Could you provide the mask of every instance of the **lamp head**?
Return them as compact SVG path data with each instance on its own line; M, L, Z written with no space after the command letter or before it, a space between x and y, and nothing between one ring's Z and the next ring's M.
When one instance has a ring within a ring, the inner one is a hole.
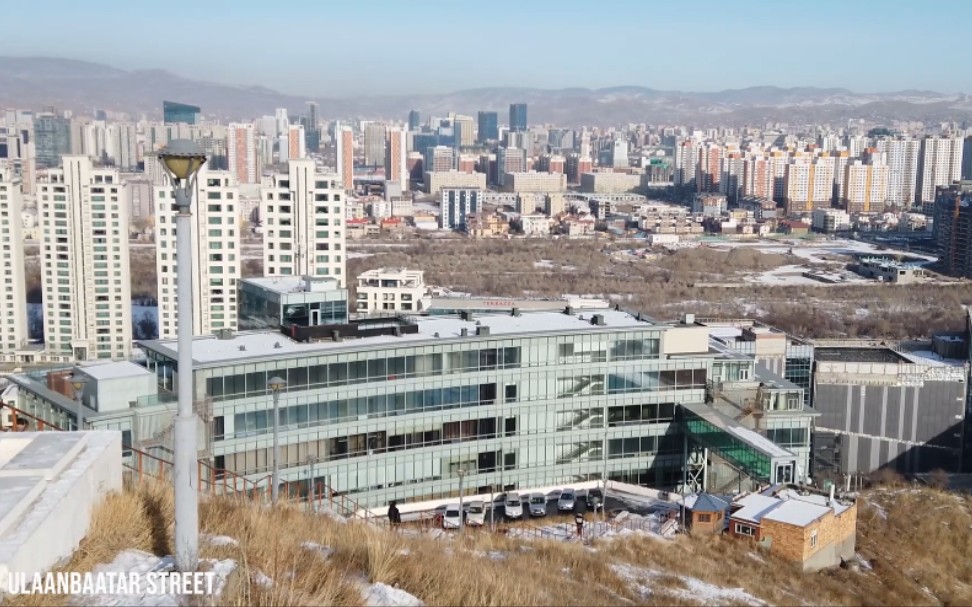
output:
M80 372L75 372L70 376L70 381L76 392L81 392L89 381L88 377L79 373Z
M287 381L277 375L268 381L268 385L273 392L277 392L287 386Z
M163 167L170 178L179 181L184 181L189 179L199 171L207 159L201 148L194 141L183 139L178 139L170 142L158 155Z

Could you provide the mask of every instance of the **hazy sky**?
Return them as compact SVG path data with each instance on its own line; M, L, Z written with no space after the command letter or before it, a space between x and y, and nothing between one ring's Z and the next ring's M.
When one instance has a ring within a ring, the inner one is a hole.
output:
M35 5L21 3L4 11L0 55L64 57L92 61L127 69L164 69L183 76L232 84L258 84L292 94L342 97L359 94L441 93L470 87L525 86L547 88L640 85L655 88L706 91L762 85L840 87L869 92L917 88L947 92L972 91L972 46L964 29L972 16L971 0L762 0L437 0L204 0L200 2L132 0L49 0Z

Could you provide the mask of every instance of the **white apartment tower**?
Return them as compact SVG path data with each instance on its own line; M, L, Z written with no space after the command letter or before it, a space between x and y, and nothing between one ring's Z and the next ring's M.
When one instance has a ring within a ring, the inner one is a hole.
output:
M345 208L344 189L338 175L316 172L314 159L289 160L287 173L276 174L264 179L261 195L261 216L264 220L264 273L268 276L329 276L339 281L341 287L345 287L345 237L344 226Z
M923 208L923 212L930 214L933 209L936 193L936 187L949 185L961 177L961 170L963 147L963 140L958 137L927 137L921 140L917 185L917 198L915 202Z
M25 269L22 224L22 208L21 179L13 174L12 168L0 166L0 240L4 244L0 250L0 263L5 268L4 279L0 286L0 348L0 361L7 357L12 358L17 350L23 349L27 345L28 334L25 281Z
M834 163L828 158L818 158L811 160L807 158L796 158L786 165L784 181L785 201L787 215L795 215L811 213L814 209L831 207L834 183Z
M105 130L105 154L114 161L114 166L123 171L134 171L138 165L137 136L137 129L135 123L110 123Z
M877 142L877 150L883 154L889 170L888 179L888 199L887 204L901 209L909 209L914 204L916 197L918 163L920 143L917 139L882 139Z
M117 169L94 169L89 156L71 155L62 157L63 168L49 170L38 186L38 204L41 268L44 285L44 324L46 348L50 354L63 354L78 360L127 358L131 354L132 328L128 234L129 205Z
M259 166L256 148L254 125L245 123L230 123L227 128L227 144L228 168L238 183L245 184L252 184L259 183Z
M240 197L236 179L230 171L209 171L204 168L198 175L193 196L191 238L192 295L193 301L192 332L194 336L211 335L223 328L235 329L237 325L237 288L241 273L240 233L237 219L240 213ZM175 339L178 334L178 315L176 213L170 185L156 186L157 215L156 227L159 322L159 335L161 339Z

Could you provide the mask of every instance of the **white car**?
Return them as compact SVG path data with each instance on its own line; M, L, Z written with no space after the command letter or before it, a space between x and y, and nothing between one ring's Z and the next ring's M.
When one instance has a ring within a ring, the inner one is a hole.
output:
M530 495L529 510L531 517L541 517L546 516L547 501L545 495L541 493L534 493Z
M505 515L507 519L520 519L523 515L523 508L521 500L518 494L514 493L509 493L506 497L505 506L504 504Z
M474 527L483 526L485 522L485 507L483 501L473 501L468 504L466 519L466 524Z
M574 489L564 489L558 499L557 506L559 511L573 511L576 504L576 494Z
M461 512L459 504L448 504L446 507L443 517L443 529L459 529L461 522Z

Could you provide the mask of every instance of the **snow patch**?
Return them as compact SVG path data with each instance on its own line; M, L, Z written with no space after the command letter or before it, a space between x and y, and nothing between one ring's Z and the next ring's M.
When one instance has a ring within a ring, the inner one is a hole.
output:
M492 550L487 552L479 551L473 551L473 555L482 558L486 558L493 561L501 561L507 558L507 554L501 551Z
M223 535L215 535L203 534L202 539L213 546L239 546L239 542L235 539L231 537Z
M367 607L423 607L424 603L416 597L405 591L382 583L368 584L361 584L361 592L364 602Z
M95 565L91 573L115 573L126 574L128 580L137 580L131 586L145 592L128 594L78 595L72 596L70 601L72 605L116 607L126 606L139 607L178 607L187 603L190 597L161 592L151 594L147 575L173 572L176 568L175 559L170 556L159 557L143 551L131 549L120 552L111 563ZM235 560L200 559L201 569L207 569L216 575L210 599L218 599L224 590L228 577L238 567Z
M767 605L765 602L746 592L741 588L723 588L690 576L680 575L675 576L687 587L683 588L650 588L651 581L665 575L660 571L638 567L626 564L616 564L611 566L612 570L621 578L626 581L633 592L643 597L656 593L675 597L682 600L707 604L741 603L753 607L762 607Z
M301 548L309 551L318 553L319 556L325 560L331 557L334 553L334 549L330 547L313 542L306 541L301 543Z
M252 579L255 584L262 587L267 589L272 588L273 584L273 579L262 571L256 568L253 572Z

